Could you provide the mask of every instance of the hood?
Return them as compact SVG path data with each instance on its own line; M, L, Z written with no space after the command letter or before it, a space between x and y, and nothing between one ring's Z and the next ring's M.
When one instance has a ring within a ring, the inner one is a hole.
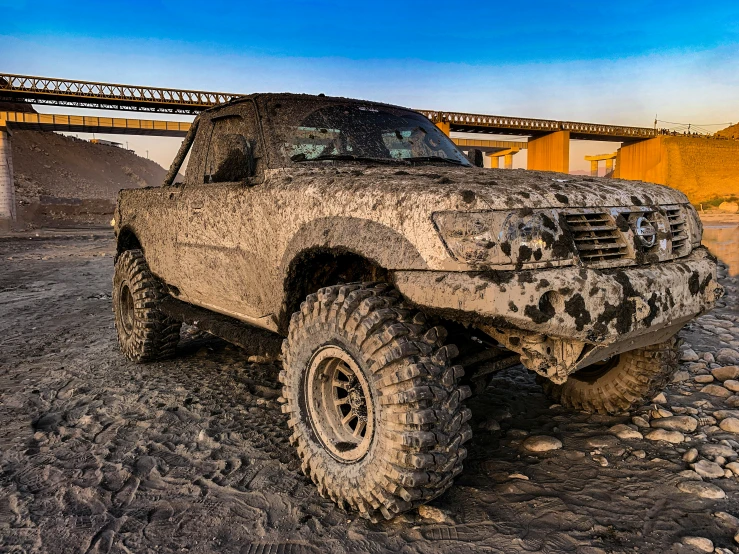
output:
M433 196L439 199L458 200L459 208L469 210L532 208L570 208L593 207L648 206L688 203L688 198L682 193L666 186L649 183L609 178L580 176L540 171L449 167L430 164L412 167L351 164L322 167L311 166L273 170L276 174L324 189L338 186L361 193L372 192L405 196Z

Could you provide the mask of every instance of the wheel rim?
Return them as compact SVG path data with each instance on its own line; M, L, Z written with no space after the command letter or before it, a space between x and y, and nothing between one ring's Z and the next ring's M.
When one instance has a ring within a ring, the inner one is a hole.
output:
M133 332L134 322L134 302L132 293L128 285L124 284L121 288L120 295L120 319L124 330L127 335L129 335Z
M354 359L343 349L334 345L321 348L313 356L309 364L306 381L306 397L307 411L313 431L326 450L337 460L346 463L356 462L366 455L371 445L374 432L374 406L368 382Z

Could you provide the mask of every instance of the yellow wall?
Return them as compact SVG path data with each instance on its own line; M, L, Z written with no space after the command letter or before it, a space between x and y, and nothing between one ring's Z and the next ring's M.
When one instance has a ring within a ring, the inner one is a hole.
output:
M666 184L685 193L693 203L699 203L718 197L739 196L739 141L722 140L694 137L664 136L624 146L619 151L615 177Z

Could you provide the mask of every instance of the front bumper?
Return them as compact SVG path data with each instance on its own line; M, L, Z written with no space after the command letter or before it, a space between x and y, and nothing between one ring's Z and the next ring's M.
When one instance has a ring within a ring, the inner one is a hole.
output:
M570 373L603 357L644 344L647 336L654 338L653 342L667 338L693 317L711 309L724 292L716 277L716 262L704 247L698 247L688 256L674 261L614 269L590 269L586 267L570 267L514 272L461 273L425 271L403 271L395 273L395 285L408 300L430 312L444 315L454 320L472 323L485 330L494 329L513 329L547 337L556 337L583 347L564 371ZM595 344L596 349L584 347Z

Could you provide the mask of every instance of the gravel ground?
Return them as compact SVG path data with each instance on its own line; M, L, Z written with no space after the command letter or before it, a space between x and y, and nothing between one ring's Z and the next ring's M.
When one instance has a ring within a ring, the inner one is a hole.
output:
M111 308L112 240L78 238L74 240L9 240L0 245L0 552L208 552L251 553L428 552L739 552L735 538L739 525L739 367L739 316L737 280L721 273L729 294L719 308L685 328L681 370L666 391L640 410L616 418L570 413L546 400L531 374L519 367L498 376L485 393L471 401L474 433L464 471L450 491L427 507L385 523L373 524L335 508L301 475L278 404L277 367L191 328L184 329L176 360L140 366L127 362L117 350Z

